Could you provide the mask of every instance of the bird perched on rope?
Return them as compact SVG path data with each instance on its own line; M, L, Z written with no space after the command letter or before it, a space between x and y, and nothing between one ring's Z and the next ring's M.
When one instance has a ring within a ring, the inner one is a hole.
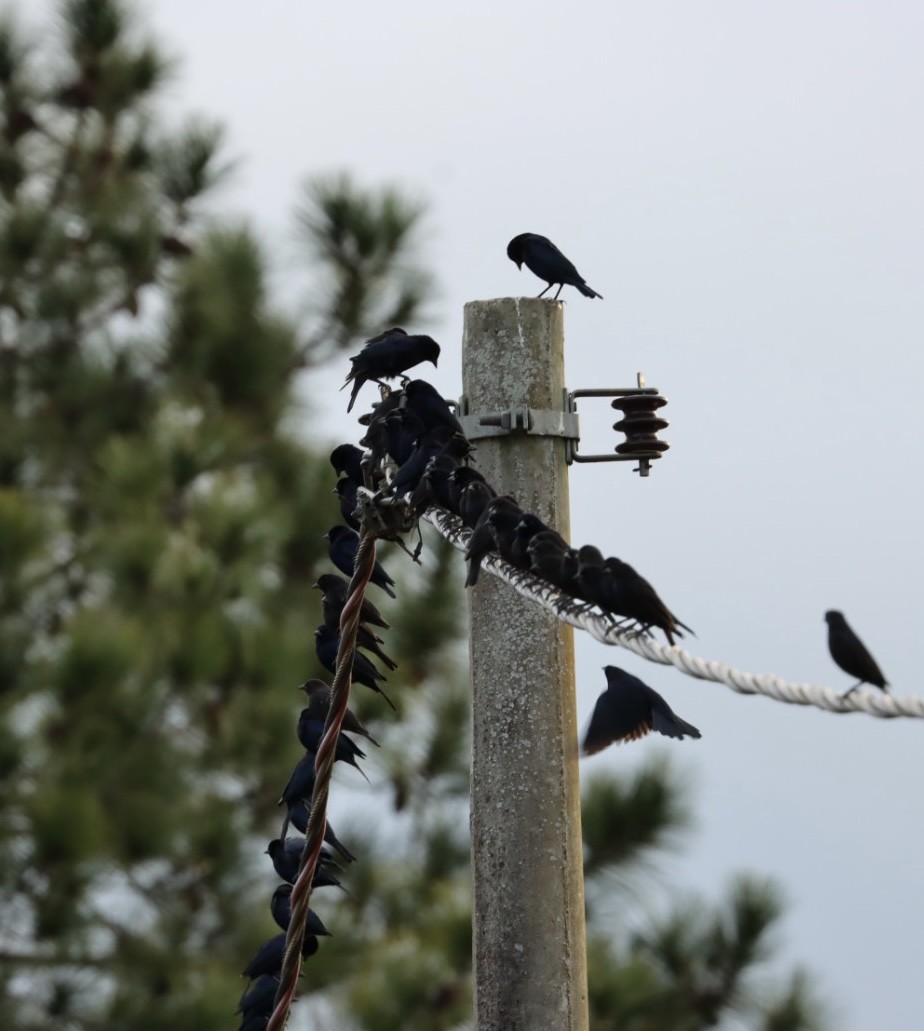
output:
M539 278L549 285L537 296L542 297L553 285L558 284L558 289L552 300L557 299L564 284L574 286L586 297L603 299L599 293L589 287L572 262L546 237L532 233L524 233L512 238L507 247L507 256L520 268L524 264Z
M857 682L844 694L845 698L864 683L868 683L888 693L888 683L878 665L862 642L849 625L841 611L830 610L825 613L825 619L828 625L828 646L832 658L839 667L851 676L858 678Z
M286 933L275 936L262 944L244 969L241 975L256 979L266 976L274 977L281 969L285 951ZM252 993L253 987L240 998L239 1011L247 1014L251 1011L258 1009L258 999L261 994L259 990ZM309 950L313 953L303 951L303 955L312 954L316 951L309 942L313 938L316 947L317 941L316 935L308 931L306 926L306 936L303 940L303 950Z
M275 890L271 899L270 909L273 919L282 930L287 930L291 920L291 897L293 890L293 885L288 883L281 883ZM315 936L333 936L315 912L309 908L305 928L306 933Z
M683 630L694 632L671 612L650 583L636 572L630 565L615 557L606 558L601 566L598 561L599 550L591 546L584 546L579 551L579 564L577 580L581 597L598 605L602 610L615 617L635 620L645 632L651 627L657 627L663 631L669 643L673 646L675 637L683 637Z
M331 697L331 687L320 679L311 679L298 686L300 690L304 692L308 701L307 713L309 718L322 722L326 720L330 705ZM347 707L341 724L342 730L358 734L366 739L379 748L379 744L351 709Z
M682 739L686 736L699 739L702 735L698 729L676 715L664 699L653 689L638 678L615 666L605 666L604 670L608 685L597 701L582 744L583 755L594 755L611 744L636 740L655 730L665 736Z
M380 695L394 711L395 706L378 685L379 680L384 683L387 679L367 657L354 649L352 657L351 682L362 684ZM336 665L340 642L340 633L326 625L322 624L314 631L316 655L319 661L329 672L336 674Z
M360 538L357 532L345 526L338 525L331 528L325 536L328 541L328 554L335 567L347 576L352 577L354 569L355 559L359 546ZM390 597L395 598L393 579L386 572L379 561L375 561L371 582L386 592Z
M362 449L350 443L343 443L332 450L330 457L331 464L338 475L344 475L359 483L363 482L362 460L364 453Z
M352 381L354 385L347 410L351 411L359 391L365 382L396 378L422 362L431 361L436 367L440 351L438 343L427 335L408 335L405 330L396 327L368 340L360 353L351 357L352 368L341 389Z
M349 589L348 581L334 573L326 573L319 576L313 587L322 591L322 600L325 622L329 625L339 625L340 614L348 599ZM370 624L389 630L390 625L371 601L364 597L360 611L360 619L362 623Z
M302 838L289 837L283 840L277 838L270 841L265 854L270 856L275 870L282 880L294 884L298 875L301 857L306 843ZM339 880L329 872L329 867L337 865L328 851L322 848L318 860L312 882L313 887L335 886L345 890Z

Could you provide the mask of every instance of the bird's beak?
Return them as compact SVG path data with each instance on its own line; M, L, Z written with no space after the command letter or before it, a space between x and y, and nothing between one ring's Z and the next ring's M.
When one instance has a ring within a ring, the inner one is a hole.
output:
M516 261L515 263L519 271L522 269L522 261Z

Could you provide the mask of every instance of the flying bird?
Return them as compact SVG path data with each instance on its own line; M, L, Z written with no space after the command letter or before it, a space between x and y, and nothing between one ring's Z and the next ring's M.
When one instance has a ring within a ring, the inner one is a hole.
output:
M429 361L436 366L440 352L439 344L428 335L409 335L402 329L396 327L370 339L360 353L351 357L352 368L341 389L352 381L353 388L347 410L351 411L359 391L365 382L396 378L422 362Z
M830 610L825 613L825 619L828 625L828 646L832 658L839 667L851 676L856 677L858 681L844 694L845 698L864 683L868 683L888 693L888 683L875 660L847 622L843 614L836 610Z
M587 285L573 264L548 238L535 233L523 233L513 238L508 244L507 255L520 269L524 263L539 278L549 285L537 296L542 297L553 285L558 284L558 290L552 299L557 299L564 284L574 286L586 297L603 299L601 295Z
M654 730L666 736L681 739L687 736L699 739L701 735L699 730L676 715L664 699L655 691L638 678L617 667L607 665L604 669L608 686L597 701L581 747L584 755L594 755L611 744L637 740Z

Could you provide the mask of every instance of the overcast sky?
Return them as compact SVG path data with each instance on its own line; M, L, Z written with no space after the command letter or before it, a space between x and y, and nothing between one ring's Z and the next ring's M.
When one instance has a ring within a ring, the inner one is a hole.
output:
M643 481L622 464L572 468L572 537L632 562L698 634L693 651L746 669L846 688L851 682L827 656L823 612L843 608L899 694L922 692L916 643L921 626L921 477L924 316L924 4L908 2L547 2L298 4L281 0L148 0L140 6L182 63L171 95L177 115L194 109L223 121L241 166L224 200L254 220L283 270L292 250L292 212L305 174L350 169L365 183L398 182L432 202L427 254L443 290L429 329L444 347L434 384L450 397L460 394L462 306L471 299L538 293L542 284L507 260L505 243L522 230L551 236L605 300L589 301L565 289L568 386L632 385L638 369L668 398L670 452ZM579 720L585 723L610 661L641 675L704 733L700 742L644 741L586 762L627 768L665 749L689 780L698 823L682 856L664 865L676 884L714 897L736 870L770 873L786 887L785 954L816 971L842 1031L923 1027L921 726L917 721L835 716L738 694L578 637ZM356 437L337 396L329 408L330 437Z

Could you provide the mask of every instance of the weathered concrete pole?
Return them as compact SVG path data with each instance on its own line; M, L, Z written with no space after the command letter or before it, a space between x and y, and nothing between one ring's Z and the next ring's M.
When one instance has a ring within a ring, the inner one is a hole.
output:
M475 1024L477 1031L584 1031L588 1025L583 879L572 629L484 572L470 595L470 648L473 696L472 836L474 893ZM563 305L548 300L503 298L465 304L463 347L463 387L472 415L493 413L523 404L539 411L561 411L563 392ZM564 442L560 437L516 433L477 440L477 466L499 493L512 493L523 509L533 512L569 538L569 504Z

